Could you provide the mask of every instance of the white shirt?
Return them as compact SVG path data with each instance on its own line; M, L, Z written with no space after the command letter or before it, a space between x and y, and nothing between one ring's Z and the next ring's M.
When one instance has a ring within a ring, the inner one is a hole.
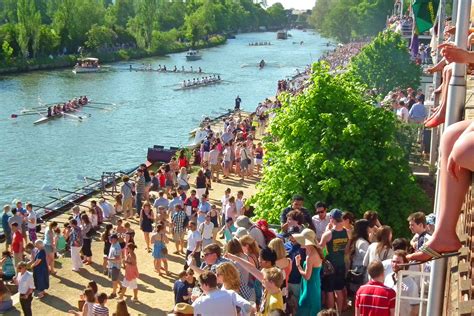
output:
M375 243L370 244L365 255L364 260L364 266L368 267L369 264L374 261L383 261L387 259L392 258L394 253L392 249L387 250L387 249L382 250L381 254L380 255L376 253L376 249L378 244L378 242L373 242Z
M25 273L21 274L17 274L18 290L19 294L26 294L29 290L30 289L35 289L33 274L30 272L26 271Z
M222 210L225 210L228 203L228 201L230 197L231 196L226 196L225 194L221 199L222 206Z
M197 231L190 231L188 232L187 243L187 250L192 251L194 251L196 248L198 242L202 241L202 238L200 233L196 230Z
M30 210L27 217L28 220L28 224L27 222L28 229L35 229L36 227L37 218L36 214L34 210ZM33 223L30 223L31 220L33 220Z
M212 149L209 153L209 161L210 165L216 165L218 164L218 160L219 152L217 149Z
M102 202L104 203L99 203L99 206L102 210L103 214L105 218L108 218L115 213L114 207L109 203L107 202Z
M236 310L236 306L242 305L238 301L236 292L218 289L211 292L196 299L192 305L194 308L194 315L211 316L233 316L237 315ZM243 301L248 302L243 299Z
M409 113L407 108L406 107L402 107L398 109L397 108L396 114L399 119L404 122L406 122L408 121Z
M202 238L208 240L208 239L212 239L213 235L214 224L211 222L210 221L208 225L204 222L199 225L199 229L198 229L201 234Z
M413 279L413 278L409 276L403 277L401 287L402 293L397 293L398 296L408 297L412 297L414 298L419 297L419 291L417 283ZM419 302L413 299L412 300L408 299L400 299L400 304L399 315L410 315L411 310L412 306L419 305ZM385 277L384 285L391 288L397 292L398 285L394 283L393 276L393 272ZM398 279L397 283L401 281Z
M224 158L223 160L225 161L229 161L230 163L231 159L231 153L232 149L229 147L225 149L224 148L223 154Z
M242 215L242 209L244 205L244 203L242 199L238 199L238 197L235 201L235 205L237 216Z
M227 204L225 210L225 215L226 219L229 218L233 218L235 220L237 216L235 210L235 206L230 204Z
M318 238L318 240L321 240L322 235L326 230L327 227L329 223L329 217L330 216L326 215L325 219L321 220L319 217L319 214L312 216L312 221L314 226L316 229L316 234Z

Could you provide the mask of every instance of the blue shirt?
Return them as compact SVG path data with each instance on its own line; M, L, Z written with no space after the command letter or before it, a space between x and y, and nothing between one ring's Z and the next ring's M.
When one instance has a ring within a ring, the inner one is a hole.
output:
M409 118L414 121L419 122L423 121L425 120L427 115L425 106L424 105L420 103L417 103L413 105L409 112Z
M199 212L203 212L206 214L211 211L211 205L210 203L206 201L207 202L200 202L199 206L198 207ZM204 222L205 220L205 215L199 214L197 218L197 222L200 223Z
M297 255L301 255L301 265L303 265L303 263L306 259L306 254L304 249L298 244L294 244L290 241L289 241L284 244L284 245L290 259L291 259L292 263L292 269L288 278L288 283L295 284L299 284L301 280L301 274L300 274L296 265L296 261L295 258Z
M8 220L9 220L10 216L8 213L3 213L2 220L2 227L5 234L11 234L11 228L10 228Z
M116 268L120 269L121 263L120 259L121 255L121 252L122 250L119 243L117 242L112 244L111 243L110 251L109 249L108 259L114 259L118 261L116 262L115 262L111 260L108 261L108 267L111 268ZM118 257L119 259L115 259Z
M175 211L175 207L178 205L181 205L184 209L184 204L180 197L177 197L173 199L169 204L169 209L172 213L173 212Z
M164 198L165 197L161 197L157 199L154 202L153 206L156 208L160 207L158 206L164 206L167 210L169 206L169 202L168 199Z
M180 281L182 280L177 280L174 284L173 290L174 294L175 304L180 303L189 303L189 300L185 300L183 297L189 295L188 290L189 287L186 282Z

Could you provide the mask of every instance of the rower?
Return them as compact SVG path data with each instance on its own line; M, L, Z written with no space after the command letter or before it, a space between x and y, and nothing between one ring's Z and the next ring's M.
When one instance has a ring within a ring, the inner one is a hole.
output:
M191 86L192 84L190 79L188 79L187 86Z
M166 65L164 65L162 70L166 72L167 70Z
M62 112L67 112L68 108L68 104L66 103L64 103L62 107Z
M83 105L83 96L80 96L78 100L78 104L81 105Z
M265 61L262 59L259 64L259 68L263 68L265 65Z
M51 117L52 115L52 109L50 105L47 110L47 117Z
M175 64L173 71L173 72L177 72L177 66Z
M191 70L189 71L193 72L193 66L190 67Z
M129 67L129 70L132 71L132 65L130 63Z
M183 65L181 69L183 73L184 71L185 73L185 67Z
M182 87L186 87L186 80L183 80L182 85Z
M202 73L202 70L200 66L198 69L199 74L200 73Z
M89 101L86 95L85 97L84 95L83 99L83 103L84 105L88 104Z
M217 75L217 80L220 81L221 80L220 75Z

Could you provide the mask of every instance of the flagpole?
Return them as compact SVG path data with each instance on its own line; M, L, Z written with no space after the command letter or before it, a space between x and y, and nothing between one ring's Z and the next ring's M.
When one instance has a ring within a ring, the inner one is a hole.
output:
M462 110L465 106L466 90L466 64L455 63L454 66L452 77L449 83L445 124L445 128L461 119L462 115ZM439 316L443 315L444 294L446 285L447 258L436 260L432 262L430 277L427 311L427 315L434 316ZM469 27L471 0L462 0L457 4L455 45L466 50ZM435 215L439 213L439 203L436 203ZM436 193L436 200L439 200L439 188ZM438 175L439 173L439 164L438 166Z

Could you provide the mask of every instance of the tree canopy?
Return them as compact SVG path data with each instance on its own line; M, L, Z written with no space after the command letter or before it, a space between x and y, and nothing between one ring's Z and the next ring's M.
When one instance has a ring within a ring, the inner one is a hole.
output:
M260 4L256 4L251 0L191 0L187 1L175 0L60 0L1 0L0 5L0 43L9 43L0 52L0 60L6 61L16 57L29 58L41 55L64 53L76 53L79 47L95 50L105 49L116 46L136 47L151 52L155 50L163 51L163 43L158 43L158 39L166 39L165 44L173 45L173 42L195 42L207 39L211 35L229 32L257 30L259 26L276 27L287 24L287 13L278 2L265 11Z
M357 39L375 35L384 29L386 18L390 13L393 8L394 0L317 0L311 15L309 21L322 35L335 38L342 42L347 42L352 39Z
M279 216L283 208L287 206L293 194L303 194L310 210L312 204L318 200L326 201L330 206L350 211L360 218L365 211L372 210L378 211L382 218L398 232L407 232L406 218L409 213L420 210L427 206L427 198L416 183L411 173L404 149L397 140L399 123L392 112L374 107L372 102L366 97L365 88L349 73L332 76L326 63L313 64L313 73L310 86L307 91L295 97L287 95L280 97L283 107L275 110L276 114L269 124L270 139L265 142L266 150L264 175L258 186L258 192L254 198L257 217L265 218L274 223L279 223Z
M371 88L376 88L380 94L385 95L393 88L398 87L405 89L409 87L419 87L422 73L421 67L412 61L408 50L406 41L402 38L400 34L390 31L385 31L380 33L372 42L364 47L359 54L352 59L349 67L351 74L361 82Z

